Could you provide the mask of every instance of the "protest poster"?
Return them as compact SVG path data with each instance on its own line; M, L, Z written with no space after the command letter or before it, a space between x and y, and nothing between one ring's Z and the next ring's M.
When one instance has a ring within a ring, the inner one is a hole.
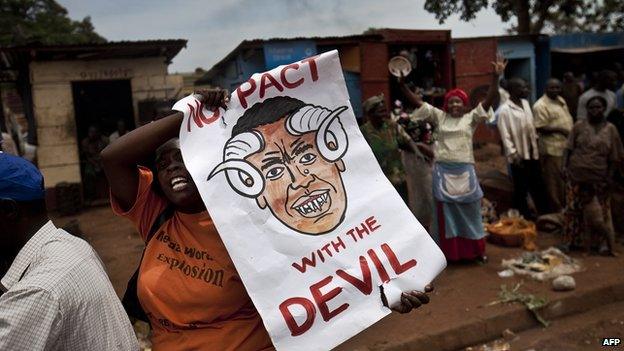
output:
M337 51L332 51L254 75L232 92L227 110L208 111L193 95L179 101L174 108L185 113L180 134L181 149L186 165L192 176L253 302L258 310L277 349L318 350L330 349L370 326L391 312L381 301L381 285L390 305L399 302L401 291L421 290L446 266L444 256L383 174L370 148L361 134L351 107Z

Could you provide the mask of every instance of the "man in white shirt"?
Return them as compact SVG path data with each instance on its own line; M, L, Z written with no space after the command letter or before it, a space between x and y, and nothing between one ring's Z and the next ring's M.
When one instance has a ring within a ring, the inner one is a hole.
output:
M510 165L514 186L513 205L527 218L533 218L528 206L527 197L530 192L538 214L543 214L547 212L547 200L546 200L539 161L539 151L537 141L537 133L534 125L532 112L529 103L526 99L529 94L528 84L521 78L511 78L508 83L510 98L499 110L499 117L498 126L507 160Z
M21 158L0 152L0 350L138 350L138 342L125 312L96 253L86 242L56 227L48 218L44 200L43 177L31 163Z
M592 88L583 93L579 98L577 110L577 120L584 119L587 117L587 112L586 105L589 100L590 99L595 96L602 96L607 102L607 107L604 114L606 117L616 106L616 95L613 90L615 90L616 86L617 75L612 70L604 70L599 73L595 83Z

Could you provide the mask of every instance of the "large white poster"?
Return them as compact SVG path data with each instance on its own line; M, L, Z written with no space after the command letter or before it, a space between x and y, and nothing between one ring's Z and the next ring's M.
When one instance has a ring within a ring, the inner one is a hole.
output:
M391 305L399 300L401 291L424 288L446 265L443 255L385 177L359 129L351 107L337 51L333 51L254 75L231 94L227 110L208 111L190 95L173 108L186 111L180 135L183 157L188 168L246 287L277 349L324 350L332 348L366 328L391 312L380 302L381 285Z

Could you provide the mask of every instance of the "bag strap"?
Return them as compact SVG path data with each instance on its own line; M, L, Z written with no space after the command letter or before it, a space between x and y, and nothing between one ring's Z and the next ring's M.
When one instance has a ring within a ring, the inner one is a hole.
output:
M146 238L145 245L147 245L151 239L162 225L171 218L172 218L175 211L173 204L168 204L165 208L156 219L153 223L150 229Z

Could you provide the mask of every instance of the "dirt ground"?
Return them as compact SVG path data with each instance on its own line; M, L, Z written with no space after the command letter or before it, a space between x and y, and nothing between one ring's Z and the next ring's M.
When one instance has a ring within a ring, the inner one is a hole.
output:
M578 288L571 292L553 292L548 282L540 282L521 277L501 278L497 275L501 260L519 256L523 250L487 244L488 264L467 263L450 265L435 281L435 288L430 304L406 315L392 314L337 348L339 350L376 350L389 349L436 350L442 348L446 341L435 338L446 331L461 329L475 323L482 323L483 330L471 331L455 336L457 343L468 346L474 340L483 340L483 335L493 335L489 340L494 340L500 335L497 324L490 321L493 317L515 310L522 312L519 318L531 321L530 314L520 305L505 305L485 306L496 299L502 284L511 285L522 282L522 291L554 301L564 297L582 296L592 289L601 288L624 282L624 248L620 244L617 249L623 254L616 258L585 255L578 253L572 255L582 261L584 270L574 275ZM129 221L114 216L109 206L91 208L76 216L57 218L53 219L58 226L72 222L77 223L83 236L100 254L117 293L122 296L128 279L136 268L144 245ZM581 315L553 323L550 327L541 330L546 336L539 336L540 330L519 331L516 341L510 342L514 350L591 350L600 349L598 339L604 337L624 337L624 328L620 322L624 322L624 316L603 311L585 318ZM487 145L476 151L478 173L494 169L506 169L498 145ZM559 237L552 235L540 235L537 243L544 249L559 242ZM571 304L600 304L600 302L588 302L578 299ZM535 339L535 345L526 342Z
M616 337L622 338L624 327L624 303L620 302L567 318L563 318L547 328L536 328L516 334L508 330L504 332L499 339L489 343L467 347L464 351L500 351L523 350L548 351L590 351L603 349L624 350L623 339L618 347L611 347L601 346L605 338L609 339Z
M573 256L582 260L584 271L574 275L577 282L577 289L572 292L553 292L548 282L539 282L516 276L504 279L498 277L497 272L501 270L500 263L502 259L516 257L523 251L516 248L506 248L488 244L487 251L490 261L485 265L473 263L452 264L435 280L435 290L430 304L416 311L406 315L393 314L373 326L340 346L337 350L361 350L402 349L401 345L417 339L424 340L435 344L436 340L427 338L446 329L480 320L485 320L492 316L519 307L515 305L500 305L485 307L488 303L496 300L501 284L512 285L523 281L523 291L553 300L571 294L581 294L591 288L608 284L614 280L623 280L624 255L617 258L584 255L579 253ZM73 220L77 220L85 239L90 242L103 259L115 289L120 296L124 293L127 280L136 268L143 246L141 241L129 222L115 216L108 207L91 208L78 216L58 218L54 220L57 225L63 225ZM603 319L605 324L598 324L591 329L583 331L595 333L596 337L624 336L624 329L616 324L610 325L609 321L616 317L606 314ZM595 349L598 340L577 334L581 348L566 348L566 350L578 350ZM559 238L549 235L541 235L538 241L540 247L545 248L557 242ZM555 350L564 339L566 343L573 339L567 338L556 340L544 340L545 345L553 344L555 348L536 348L535 350ZM585 320L571 321L571 330L585 325ZM484 325L484 333L494 326ZM624 247L618 246L619 252L624 252ZM467 341L475 335L465 335ZM588 339L592 345L584 344Z
M478 176L482 176L494 170L507 174L507 164L500 144L486 143L488 144L476 145L474 150L475 164L475 169Z

